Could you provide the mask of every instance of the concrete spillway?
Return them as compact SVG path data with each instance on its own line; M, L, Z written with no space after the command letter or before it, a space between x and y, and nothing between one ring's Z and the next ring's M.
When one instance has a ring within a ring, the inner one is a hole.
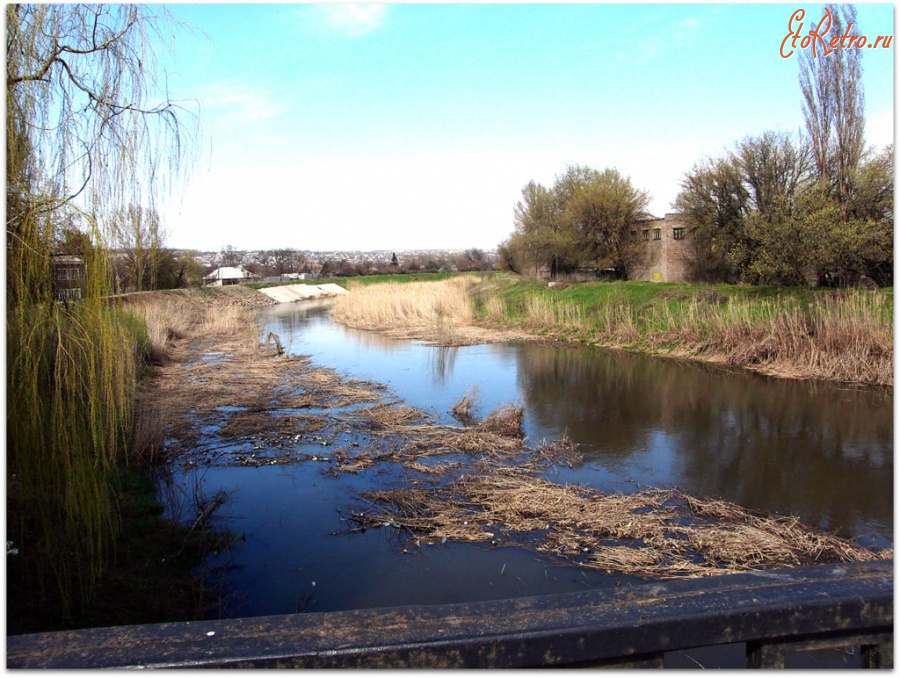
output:
M280 303L330 297L347 294L347 290L337 284L330 283L318 285L298 284L266 288L260 289L259 291Z

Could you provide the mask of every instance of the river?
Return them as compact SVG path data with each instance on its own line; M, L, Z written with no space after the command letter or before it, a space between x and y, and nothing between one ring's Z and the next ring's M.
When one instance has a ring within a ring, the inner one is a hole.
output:
M442 349L347 328L330 321L330 302L300 302L261 309L258 317L264 333L276 332L290 352L310 355L316 365L332 368L347 376L388 385L389 394L452 424L448 409L475 386L481 415L513 401L525 407L524 431L532 443L568 434L584 455L583 465L551 471L552 480L621 492L651 487L677 487L691 494L717 497L751 508L799 516L804 522L849 536L868 546L893 546L893 392L770 378L716 367L605 350L514 342ZM517 548L450 543L409 550L387 529L347 534L346 513L360 491L397 482L399 471L377 466L355 475L327 476L323 464L309 463L255 468L214 467L176 473L175 484L188 488L201 480L206 493L225 488L233 494L220 519L246 538L236 549L213 560L222 568L227 597L226 616L248 616L416 604L436 604L538 595L617 585L635 580L582 569Z

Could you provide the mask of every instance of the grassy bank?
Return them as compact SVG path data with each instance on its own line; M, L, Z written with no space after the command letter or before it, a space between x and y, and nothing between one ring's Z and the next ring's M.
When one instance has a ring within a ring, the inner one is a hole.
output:
M510 275L498 275L471 279L462 289L445 282L435 283L429 291L415 286L374 287L342 299L333 313L336 320L358 327L384 331L392 327L415 327L415 314L407 309L424 305L431 309L428 322L419 321L420 337L442 342L442 334L431 328L440 324L454 328L455 335L444 331L443 336L464 336L471 325L494 329L511 337L521 335L721 363L783 377L820 379L874 385L893 385L893 291L836 290L631 282L569 284L550 289L547 284ZM461 289L468 298L468 307L458 299Z
M174 341L150 382L153 402L166 408L166 451L192 467L251 467L316 462L325 480L382 466L361 485L366 489L348 515L360 529L403 528L394 538L409 552L425 554L447 541L514 545L563 558L581 567L639 576L703 576L739 571L890 557L891 552L876 552L787 518L767 516L729 504L658 490L626 496L555 483L543 477L549 468L582 464L577 446L565 437L531 447L523 433L523 408L505 404L482 419L475 414L474 392L468 393L451 409L460 425L443 423L397 399L382 385L348 379L329 369L315 366L307 356L283 355L258 344L259 328L238 313L234 324L214 328L210 324L231 314L228 309L183 313L197 298L141 297L132 301L144 316L163 302L169 318L204 318L201 333L167 319L165 326L189 333L190 341ZM400 317L427 325L437 316L473 319L473 293L484 281L474 278L415 284L363 286L341 299L357 297L365 308L381 308L387 323ZM409 473L399 488L394 477L378 480L382 472L401 466Z
M480 320L520 328L552 338L723 363L783 377L823 379L855 383L893 385L893 291L834 290L716 285L659 284L638 282L573 284L563 289L553 289L536 282L505 279L479 292L476 299Z

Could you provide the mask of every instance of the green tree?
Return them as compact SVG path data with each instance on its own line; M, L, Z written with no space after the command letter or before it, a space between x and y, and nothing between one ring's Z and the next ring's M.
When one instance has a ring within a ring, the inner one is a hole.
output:
M690 230L691 258L689 262L689 276L698 280L735 282L758 277L759 273L754 263L761 254L757 250L771 241L760 234L765 224L782 224L793 212L798 196L810 186L813 179L809 157L802 139L796 142L788 134L770 131L754 137L748 137L735 144L734 150L716 158L706 158L686 174L675 202ZM752 217L752 228L748 221Z
M767 212L755 210L748 215L744 223L747 240L753 243L753 256L748 258L742 277L744 281L757 284L799 286L815 281L822 266L826 251L826 240L834 231L839 214L827 198L813 189L798 198L796 206L791 204L783 195L775 199Z
M551 278L555 278L559 272L570 270L576 263L576 242L575 235L570 225L563 220L558 197L554 191L532 181L522 189L522 198L514 208L515 229L507 244L517 270L531 269L535 271L542 266L548 266Z
M522 197L514 209L515 230L501 248L499 257L513 270L535 272L542 267L546 267L552 279L583 264L592 263L598 269L614 268L620 277L627 277L628 269L640 261L645 252L645 245L635 236L636 224L647 217L646 209L649 199L647 192L635 188L628 179L614 169L599 171L585 166L571 165L556 180L551 190L532 181L523 188Z
M641 262L646 252L646 245L637 235L637 224L650 216L645 209L649 203L649 194L634 187L629 179L623 176L615 169L607 169L601 172L574 166L556 184L561 188L556 194L566 196L564 215L576 235L579 251L584 259L593 261L598 270L615 269L618 278L626 278L629 270Z
M178 251L170 249L163 249L159 255L158 278L158 289L178 289L203 286L204 265L196 259L196 251Z
M688 274L692 279L710 282L723 280L736 281L748 255L745 234L744 221L750 209L750 196L745 186L742 171L732 154L716 159L706 159L697 164L686 174L675 202L676 209L680 211L690 234L691 255L688 264Z

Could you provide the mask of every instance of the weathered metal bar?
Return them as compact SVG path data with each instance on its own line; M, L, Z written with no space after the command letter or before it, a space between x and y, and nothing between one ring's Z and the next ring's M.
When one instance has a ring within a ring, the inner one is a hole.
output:
M687 580L674 580L631 587L478 603L377 609L120 627L7 637L8 668L245 667L423 667L510 667L614 664L618 662L649 661L657 666L663 652L738 642L780 644L826 638L841 647L850 639L882 646L893 633L893 561L819 566Z
M869 647L880 647L886 643L890 643L893 635L883 633L861 634L849 634L838 632L788 640L774 641L755 641L747 643L748 668L784 668L786 656L792 653L815 650L858 646L862 649ZM870 668L880 668L880 656L876 659L869 660Z
M893 668L893 635L890 640L879 644L865 644L861 645L861 666L864 668Z

